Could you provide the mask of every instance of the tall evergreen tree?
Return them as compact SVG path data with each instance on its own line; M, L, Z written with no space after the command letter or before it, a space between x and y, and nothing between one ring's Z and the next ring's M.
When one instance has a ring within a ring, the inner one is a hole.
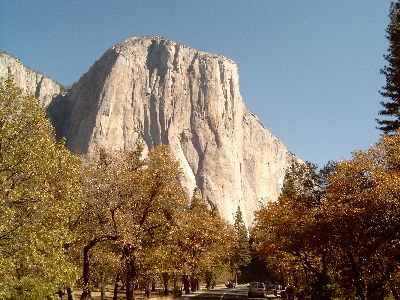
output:
M377 113L384 118L382 119L376 119L378 125L378 129L382 130L384 134L392 134L396 132L396 130L400 128L400 3L397 1L391 4L389 16L390 18L390 23L386 29L387 37L389 44L388 54L383 55L387 62L387 65L380 71L386 78L386 85L382 88L380 92L382 96L388 99L388 101L381 101L383 108Z
M239 272L240 267L247 266L251 261L251 254L248 236L248 232L245 225L240 207L238 206L235 217L234 229L235 229L237 239L237 243L234 251L235 251L231 259L231 268L232 272L235 277L235 281L237 281L237 277L240 273Z

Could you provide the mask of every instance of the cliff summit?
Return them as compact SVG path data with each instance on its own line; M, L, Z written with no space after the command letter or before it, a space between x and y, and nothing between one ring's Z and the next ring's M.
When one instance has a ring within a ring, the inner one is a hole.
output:
M294 157L286 148L283 143L266 129L254 114L247 109L240 94L238 69L236 63L225 57L197 50L161 37L138 37L129 39L110 48L68 91L66 95L52 98L51 103L44 101L59 136L66 137L68 149L82 155L94 155L99 148L114 149L125 149L133 147L137 141L142 141L147 150L159 144L167 144L182 167L185 176L184 184L190 195L198 185L204 198L218 207L223 217L232 222L238 205L242 210L246 223L250 226L254 217L254 211L269 201L276 200L282 185L286 167ZM0 56L1 73L5 65Z

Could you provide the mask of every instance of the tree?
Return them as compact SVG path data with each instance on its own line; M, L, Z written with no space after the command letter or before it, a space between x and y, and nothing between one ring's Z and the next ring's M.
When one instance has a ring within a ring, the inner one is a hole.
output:
M111 256L106 260L110 262L115 261L113 256L117 256L123 262L127 299L133 299L133 288L139 279L149 280L161 269L167 259L165 247L171 236L175 235L178 216L188 202L186 194L179 182L181 172L178 163L173 160L166 146L160 146L151 150L146 160L141 158L141 147L128 151L121 151L111 154L101 150L97 160L89 161L85 167L84 188L86 203L80 214L76 229L80 234L81 238L76 242L76 246L81 250L81 257L83 268L83 279L84 289L81 299L87 299L90 295L90 286L93 282L94 274L104 274L101 270L92 270L96 266L102 268L102 264L95 265L93 258L95 254L101 252ZM118 273L116 265L114 273L117 278Z
M11 77L0 84L0 277L0 299L37 299L54 298L57 291L75 283L77 276L77 269L69 260L67 246L74 236L69 229L69 222L80 205L80 160L65 149L63 142L56 143L52 126L32 95L24 95L20 89L15 87Z
M221 218L216 207L210 209L196 188L189 209L181 216L178 242L179 258L182 265L181 270L182 274L190 275L191 279L192 291L196 291L198 284L198 279L205 274L213 267L228 264L232 251L235 239L233 227ZM184 280L185 284L185 291L189 293L189 286L188 282Z
M236 238L236 244L234 248L234 252L230 260L230 266L232 273L235 277L236 285L237 283L237 278L240 273L239 272L240 267L244 267L248 265L251 261L251 254L247 229L243 220L242 213L240 207L238 206L234 220L235 220L234 225L235 232Z
M176 232L177 220L188 201L186 193L179 181L182 175L179 165L172 157L166 146L158 146L150 151L149 156L145 161L144 167L138 169L134 176L128 181L133 190L129 192L132 196L132 200L124 207L126 221L124 245L124 254L127 270L126 284L128 291L133 284L139 270L143 270L148 274L156 271L167 257L161 255L155 264L151 258L153 254L151 250L159 246L166 245L169 236ZM133 299L133 294L127 292L127 300Z
M324 190L322 185L325 181L322 175L328 173L326 169L318 175L315 165L309 163L305 164L297 162L293 162L285 177L283 188L277 202L272 202L256 213L256 224L253 231L254 241L253 245L259 256L268 262L273 261L278 272L283 276L286 283L293 286L299 295L310 295L312 299L330 299L330 291L328 287L330 280L328 272L329 252L327 247L329 239L329 228L321 213L321 206L324 201Z
M118 156L113 157L104 150L100 150L98 160L93 159L86 162L84 167L83 186L85 205L78 214L78 217L74 227L78 237L74 244L75 251L83 251L76 256L82 259L82 268L83 290L81 299L90 299L90 284L92 280L91 272L92 266L91 259L93 255L92 250L100 244L115 243L122 235L121 223L117 221L121 213L123 201L126 201L121 192L121 182L123 180L128 168L124 163L124 159ZM132 164L139 165L137 161L132 160ZM109 255L114 256L110 251ZM98 269L97 273L101 272Z
M400 249L399 245L400 237L400 176L400 136L396 134L392 136L384 136L378 143L367 150L355 152L352 159L344 161L338 164L336 171L330 178L330 184L327 191L327 200L324 206L325 217L331 224L331 239L333 252L332 267L335 281L343 288L348 297L360 299L383 299L390 294L395 299L400 299L400 283L399 279L400 261Z
M394 134L399 127L400 129L400 3L397 1L391 4L389 16L390 18L390 23L386 29L387 37L389 44L388 54L383 55L387 62L387 65L380 71L386 78L386 84L380 92L382 96L388 99L387 103L383 101L381 103L383 109L379 111L379 115L383 116L385 119L377 119L378 127L381 130L386 134Z
M335 165L330 165L315 176L312 166L294 166L285 178L284 186L278 202L269 204L257 213L255 231L256 249L261 257L279 262L276 267L280 268L285 280L293 285L298 295L302 288L302 296L309 294L312 299L328 299L332 296L347 299L400 299L400 249L399 245L400 237L400 144L400 134L384 135L379 142L366 151L356 151L351 159L343 161Z

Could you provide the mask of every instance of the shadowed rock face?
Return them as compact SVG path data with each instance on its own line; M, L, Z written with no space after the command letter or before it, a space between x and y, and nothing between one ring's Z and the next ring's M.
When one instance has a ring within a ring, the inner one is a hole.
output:
M236 209L240 206L247 224L253 223L254 211L269 201L276 200L283 182L285 168L293 158L280 140L273 136L245 106L240 94L237 65L228 58L196 50L161 37L142 37L129 39L111 48L71 87L66 96L55 99L48 108L58 135L67 137L67 146L71 151L84 155L95 155L97 150L103 147L111 150L132 148L138 140L143 141L147 150L159 144L168 144L172 152L181 165L185 176L183 182L190 195L197 184L204 198L217 205L223 217L232 222Z

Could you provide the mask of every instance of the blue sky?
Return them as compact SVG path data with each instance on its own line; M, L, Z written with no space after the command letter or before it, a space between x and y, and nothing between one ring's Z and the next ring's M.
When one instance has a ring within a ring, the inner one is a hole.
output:
M179 0L107 1L29 0L0 0L0 48L21 59L24 64L49 76L64 85L71 85L111 46L133 36L150 35L161 35L194 48L226 56L236 61L239 67L241 94L246 104L260 119L270 131L282 140L291 151L304 159L322 166L328 161L351 157L351 152L357 149L366 149L378 140L380 135L375 122L382 98L378 92L385 80L379 71L385 64L383 57L388 47L385 31L389 21L388 16L390 0L305 0L301 1L287 0L233 0L203 1Z

